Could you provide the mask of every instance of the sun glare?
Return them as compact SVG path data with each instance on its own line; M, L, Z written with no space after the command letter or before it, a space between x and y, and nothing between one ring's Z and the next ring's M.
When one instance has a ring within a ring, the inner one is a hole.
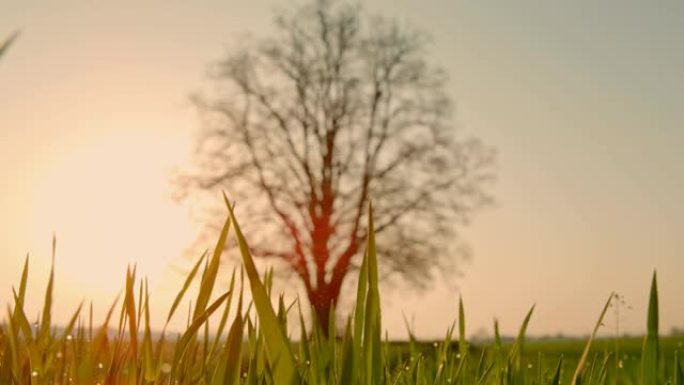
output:
M38 187L33 192L33 212L29 227L33 232L32 245L46 244L50 233L54 232L58 239L57 268L64 271L63 279L73 287L86 288L102 294L115 293L121 288L126 264L137 264L139 272L150 278L150 284L158 283L161 278L169 274L169 267L182 256L182 252L192 241L195 233L184 209L172 201L169 181L171 165L181 151L175 148L175 143L162 142L158 136L122 133L92 138L77 145L63 146L63 150L45 170Z

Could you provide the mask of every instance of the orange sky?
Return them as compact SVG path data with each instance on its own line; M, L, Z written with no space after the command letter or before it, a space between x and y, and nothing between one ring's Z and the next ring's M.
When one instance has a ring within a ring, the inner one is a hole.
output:
M385 11L432 33L431 59L450 73L449 89L457 104L457 124L499 148L498 206L483 212L465 232L475 255L457 284L465 298L469 330L490 329L492 318L498 316L505 333L513 333L531 304L538 304L529 332L588 334L607 295L614 290L624 295L634 310L625 312L620 325L633 334L644 329L648 285L652 269L659 269L663 330L684 325L683 244L677 230L684 228L684 162L682 121L684 52L678 48L684 32L684 7L677 1L648 5L635 2L569 2L565 5L524 2L492 4L484 2L380 0L364 3L370 12ZM83 297L93 299L101 312L121 288L127 263L137 263L140 272L150 277L156 309L163 315L181 282L176 269L188 263L181 256L198 229L189 219L188 209L171 202L170 173L188 162L193 134L199 123L187 98L191 92L212 87L205 77L207 66L247 32L257 35L269 33L272 9L289 3L257 0L242 4L227 1L165 2L16 2L0 6L0 36L21 27L22 35L0 64L0 213L0 300L18 280L25 252L31 252L33 307L40 303L47 275L51 232L58 233L57 310L65 318ZM419 336L440 336L457 314L457 296L441 283L423 297L396 291L383 293L385 323L393 335L404 336L402 312L414 319Z

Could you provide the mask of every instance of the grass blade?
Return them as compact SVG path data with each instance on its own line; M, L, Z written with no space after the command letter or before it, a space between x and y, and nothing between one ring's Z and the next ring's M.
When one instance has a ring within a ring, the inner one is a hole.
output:
M234 385L239 383L239 378L241 366L242 348L244 325L244 321L242 315L242 308L243 300L241 295L238 300L237 313L233 322L229 330L225 348L221 363L217 367L212 381L212 385Z
M207 252L205 251L198 260L193 267L187 277L181 289L175 298L167 317L166 324L167 326L170 321L181 301L184 295L188 289L194 279L199 268L202 262L206 256Z
M681 381L680 376L678 353L678 351L674 351L674 357L673 374L672 385L679 385L680 381Z
M20 300L16 292L13 291L15 305L13 318L13 322L17 329L23 333L25 338L28 343L32 342L33 336L30 324L26 316L23 308L23 304Z
M478 381L478 385L483 385L485 384L488 377L495 364L495 362L491 362L484 371L480 377L480 378Z
M21 278L19 289L18 298L21 303L24 303L27 284L28 275L29 267L29 255L27 254L26 256Z
M179 367L179 363L186 351L190 343L196 335L199 329L207 320L215 310L219 308L224 301L231 293L227 292L222 295L201 314L196 318L192 322L183 335L177 343L172 366L175 372Z
M74 313L72 315L65 328L63 332L62 343L63 343L68 339L72 332L80 314L81 310L82 310L83 302L81 302Z
M563 356L561 355L555 371L551 381L548 385L560 385L561 375L562 364L563 360Z
M54 283L54 268L56 249L56 238L53 234L52 243L52 256L50 273L45 295L40 331L38 337L41 342L46 344L49 339L51 322L51 313L53 293Z
M220 258L224 249L231 222L229 217L227 218L224 224L214 250L212 257L203 273L193 315L193 320L203 313L210 299L218 273L220 262Z
M464 360L468 351L467 343L466 339L466 335L465 315L462 297L459 297L459 352L462 360Z
M518 335L514 344L509 353L508 358L511 363L516 371L520 370L524 348L525 337L527 328L532 315L536 305L533 305L528 312L520 328Z
M362 353L363 331L365 315L365 306L367 291L368 275L367 250L364 255L359 273L357 288L357 298L354 313L353 336L353 349L351 365L349 371L362 377L364 372L364 368L361 361Z
M657 279L655 271L652 277L647 318L647 334L644 339L642 350L641 373L641 380L642 385L657 385L657 377L659 349L658 322L659 315L658 302Z
M107 349L108 337L107 337L109 326L110 321L117 304L120 297L120 292L110 306L103 322L97 333L92 341L91 349L95 354L96 359L104 353Z
M154 357L152 336L150 324L149 299L150 297L147 278L145 280L143 314L144 321L143 328L144 328L142 352L142 368L145 381L152 382L157 379L157 366Z
M265 288L260 280L259 275L249 250L248 246L234 215L233 209L224 193L224 200L229 211L229 217L233 224L244 266L250 284L253 300L259 319L259 325L264 336L267 353L270 361L274 366L274 378L276 383L285 385L300 383L289 341L279 323Z
M21 364L19 360L19 342L17 337L18 333L17 329L14 324L12 317L12 312L8 304L7 306L7 315L6 332L8 344L9 355L11 359L11 375L15 381L12 382L21 384L22 383L19 379L19 374L21 371Z
M599 317L591 335L586 344L580 359L578 363L572 378L571 385L577 385L582 371L587 362L588 356L592 343L599 328L602 325L604 317L615 294L616 293L611 293Z
M381 342L381 318L380 303L378 283L378 273L376 247L372 210L372 206L369 202L368 234L366 258L367 258L368 274L368 290L366 301L364 332L364 350L366 362L365 370L366 378L366 385L380 384L382 371Z
M499 359L501 358L502 345L502 342L499 329L499 324L497 319L494 319L494 351L498 360Z
M233 294L227 298L226 304L217 329L214 342L210 351L210 356L213 356L216 352L228 319L232 302ZM231 277L230 283L228 289L229 292L234 293L234 289L236 269L234 267ZM242 286L240 292L240 297L242 297Z
M132 357L137 358L137 342L138 344L136 312L134 288L135 280L135 267L132 271L129 267L127 270L125 295L124 300L124 309L128 320L129 334Z

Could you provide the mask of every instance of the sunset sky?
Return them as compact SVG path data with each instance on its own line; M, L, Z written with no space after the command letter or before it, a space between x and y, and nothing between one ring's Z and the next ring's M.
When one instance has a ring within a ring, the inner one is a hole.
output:
M633 309L623 311L619 327L630 333L643 332L649 282L653 269L658 269L662 331L684 326L684 236L684 71L684 3L680 1L575 1L557 2L375 0L364 2L364 9L408 22L432 35L429 60L449 73L448 89L456 104L456 123L466 134L477 136L498 148L498 180L494 192L498 204L482 212L463 233L475 254L454 284L464 297L470 332L489 331L496 316L504 333L513 334L530 306L537 305L529 330L532 335L564 333L578 336L589 333L609 292L617 291ZM150 277L153 302L160 323L180 284L188 261L182 254L197 235L198 225L190 220L190 208L173 202L171 176L189 162L199 120L188 98L191 93L211 89L206 69L245 36L267 36L272 30L273 11L291 5L286 1L59 1L0 1L0 38L19 28L22 34L0 62L0 301L4 304L18 282L26 252L31 254L30 309L38 309L49 270L51 236L57 233L56 316L63 321L83 298L94 301L96 314L103 313L123 285L127 263L137 263L139 273ZM421 296L397 289L383 292L383 322L393 336L405 337L402 312L412 319L419 337L441 336L457 315L458 293L440 282ZM605 332L614 331L615 319L610 316Z

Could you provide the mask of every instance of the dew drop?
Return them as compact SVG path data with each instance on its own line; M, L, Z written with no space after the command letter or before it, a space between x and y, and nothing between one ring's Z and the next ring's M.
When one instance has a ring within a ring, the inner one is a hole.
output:
M169 374L171 371L172 367L169 363L165 362L160 366L160 368L161 372L165 374Z

